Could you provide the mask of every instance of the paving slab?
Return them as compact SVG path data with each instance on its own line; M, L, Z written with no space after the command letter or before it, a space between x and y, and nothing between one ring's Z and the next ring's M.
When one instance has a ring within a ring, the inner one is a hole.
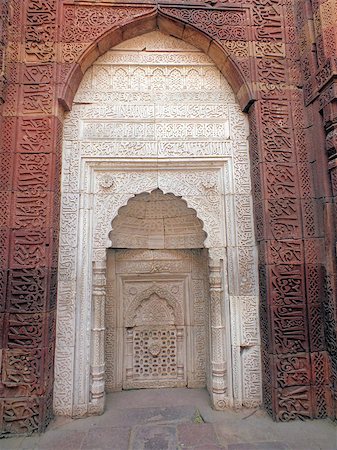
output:
M51 424L45 434L22 438L10 438L0 440L0 450L102 450L106 449L119 450L183 450L187 449L200 450L337 450L337 426L330 420L299 421L284 423L276 423L261 409L248 409L217 411L212 409L207 391L202 389L156 389L127 391L107 395L106 410L103 415L76 419L57 417Z
M146 425L136 427L131 438L130 449L135 450L176 450L178 447L177 439L176 426L170 425L156 425L150 426Z
M195 407L189 405L181 406L137 408L138 407L129 407L125 409L112 408L99 418L96 422L102 425L108 425L116 427L125 426L132 426L149 423L171 422L192 421L195 411Z
M74 450L82 447L82 443L86 435L86 433L82 431L72 430L53 430L48 432L41 436L38 442L35 441L36 448L40 450ZM28 439L26 443L27 444L29 443Z
M94 427L88 431L88 432L82 443L81 449L86 450L102 450L106 449L113 450L128 450L129 446L129 441L131 432L131 428L127 427L114 428L106 427Z
M288 445L285 444L280 442L274 442L270 441L268 442L246 443L242 443L232 444L228 445L228 450L287 450L289 449Z
M184 423L177 426L178 434L178 444L183 448L193 448L197 446L207 446L212 445L219 446L218 439L212 424L202 423L188 424Z

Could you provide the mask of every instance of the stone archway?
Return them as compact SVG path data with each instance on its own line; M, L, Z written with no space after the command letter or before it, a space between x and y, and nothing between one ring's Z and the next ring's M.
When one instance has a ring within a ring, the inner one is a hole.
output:
M102 411L104 407L105 352L104 347L104 312L106 293L106 249L112 245L109 236L112 220L134 195L158 189L184 199L189 208L194 209L207 235L205 246L208 250L212 324L210 354L212 381L210 389L214 406L219 409L232 405L255 405L261 402L261 385L258 317L258 291L256 249L254 237L247 137L248 133L247 121L237 104L231 89L220 72L206 55L190 45L156 31L119 45L96 61L86 74L76 95L73 108L65 120L63 163L63 188L61 212L60 259L55 388L55 411L60 414L80 415Z

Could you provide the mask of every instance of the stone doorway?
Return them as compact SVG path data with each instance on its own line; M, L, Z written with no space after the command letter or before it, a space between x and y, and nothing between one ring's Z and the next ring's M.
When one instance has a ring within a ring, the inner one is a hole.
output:
M127 242L130 249L107 249L106 351L106 388L108 392L122 389L174 387L206 387L206 379L209 342L208 319L209 298L208 279L208 257L206 248L183 248L187 245L202 246L205 234L202 230L202 224L191 209L180 199L170 194L164 195L159 189L149 194L141 194L131 200L114 221L111 237L113 243L120 246ZM150 248L133 248L147 243ZM174 229L174 235L169 232Z

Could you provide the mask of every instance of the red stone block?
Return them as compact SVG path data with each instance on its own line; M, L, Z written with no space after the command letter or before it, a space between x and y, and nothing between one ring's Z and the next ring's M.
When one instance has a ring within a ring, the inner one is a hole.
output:
M15 157L15 170L14 189L24 192L25 191L44 191L51 190L53 186L53 181L54 163L52 154L27 154L17 153Z
M50 153L55 151L55 130L57 130L59 119L55 117L39 117L33 116L28 118L20 118L18 125L18 132L17 151L24 153Z
M298 163L299 180L300 192L300 197L303 198L307 199L313 196L313 184L311 178L311 169L307 163Z
M0 193L0 228L5 228L9 226L10 220L10 211L11 193L7 191L3 191L1 192Z
M14 117L18 114L19 104L20 90L20 86L16 84L13 83L9 83L6 89L6 100L3 107L3 115L5 116Z
M269 309L266 305L261 303L259 308L260 318L259 316L260 322L261 345L264 349L265 349L267 353L272 352L272 339L270 323L270 316Z
M45 390L44 378L43 374L44 368L44 349L29 350L23 349L13 349L9 350L4 350L3 357L3 366L2 379L4 387L4 394L6 398L16 397L39 396L44 394Z
M51 115L56 112L55 85L48 83L43 84L35 84L23 85L21 92L20 102L19 106L19 110L22 115L37 115L42 116L47 115Z
M8 61L6 64L6 78L12 82L10 83L19 83L21 82L20 77L20 70L22 65L20 62L14 61ZM11 45L10 43L9 46Z
M8 228L0 228L0 268L3 269L7 268L8 266L9 243L9 236L10 232Z
M57 267L53 267L50 269L49 276L49 293L48 291L49 296L49 300L47 304L49 312L50 311L54 311L56 308L57 296L57 292L58 272Z
M45 339L45 346L47 347L54 342L55 342L56 328L56 310L54 310L47 313L46 312L45 319L46 332Z
M273 381L275 377L275 365L273 364L273 360L274 356L268 352L268 349L263 345L262 344L261 352L262 368L262 372L263 384L270 387L270 389L273 385Z
M49 273L47 269L12 269L9 273L7 301L8 303L7 310L12 313L29 313L42 312L47 309L47 302L49 295L47 288L48 284Z
M298 266L303 265L304 261L304 257L303 240L271 240L266 242L267 257L267 261L269 264L282 265L286 265L291 268L294 265ZM288 272L291 273L291 269L288 269ZM287 270L285 267L283 270Z
M270 310L271 315L272 335L273 353L277 353L288 354L293 353L295 354L309 351L307 315L306 308L303 304L301 305L292 305L273 307Z
M284 98L280 95L276 95L276 98L262 101L259 107L259 133L261 136L263 145L262 148L262 157L261 159L271 163L296 163L296 156L294 151L293 138L294 138L292 130L290 114L289 102L288 98Z
M318 264L306 264L305 268L306 274L306 297L308 303L321 303L323 296L323 266Z
M274 377L273 384L275 388L285 388L293 386L307 386L311 384L312 378L309 354L307 353L297 353L299 354L277 355L273 357L274 371Z
M312 398L312 394L310 386L291 386L293 387L279 388L274 390L275 400L275 419L278 421L288 421L298 419L304 420L305 419L310 419L313 417Z
M2 434L3 436L18 435L28 435L39 431L39 426L41 422L41 412L40 399L32 397L33 398L19 398L15 399L8 399L3 402L3 422Z
M324 27L322 31L322 35L324 48L324 54L325 58L332 57L336 56L337 50L337 35L336 30L335 23L332 23L330 27Z
M328 353L324 351L320 352L310 353L311 364L312 376L313 384L316 386L320 386L327 385L331 382L331 378L330 361Z
M305 256L305 260L306 264L320 264L324 261L325 255L325 246L324 239L318 239L315 238L311 239L305 239L304 242Z
M337 197L337 164L331 168L329 172L330 177L330 181L332 190L332 193L335 198Z
M325 346L324 326L324 322L323 307L321 302L319 303L308 303L308 322L309 330L310 350L313 352L318 352L324 350Z
M323 419L328 417L332 417L333 411L333 395L330 386L324 386L314 387L312 389L313 413L313 418Z
M52 268L56 268L58 267L59 253L59 230L57 229L53 229L53 233L52 250L52 257L51 266Z
M43 348L45 340L44 330L45 326L45 314L41 313L30 314L24 313L5 314L4 333L4 347L11 349L30 349Z
M280 163L267 163L262 165L261 170L263 170L265 178L265 187L264 191L265 195L264 198L269 199L281 199L288 198L290 199L299 197L298 187L297 166L293 163L278 162Z
M58 95L60 101L65 111L71 110L72 105L74 97L77 91L84 74L83 73L79 64L74 63L70 64L65 63L57 65L57 79L59 84L58 89L59 94Z
M44 375L46 388L47 392L51 390L53 390L54 374L54 367L55 347L55 343L51 343L45 350L44 357L45 355L44 366Z
M76 92L81 81L83 77L83 73L80 69L79 64L72 62L58 62L56 70L56 79L60 89L64 89L65 90L69 89ZM59 98L62 100L62 97Z
M211 41L211 39L207 36L199 32L194 28L188 25L187 24L184 28L183 35L183 40L200 49L205 53L207 54Z
M165 34L171 35L180 39L182 39L183 34L184 30L184 24L181 22L173 19L169 17L163 16L162 16L159 11L159 14L157 18L157 25L160 31ZM167 10L161 6L160 10L164 12L164 14L167 14Z
M8 274L7 270L3 269L0 269L0 312L6 311L5 310L6 300L7 282L7 278Z
M52 420L54 418L53 407L53 389L49 388L46 393L41 399L41 417L40 428L40 432L44 432L49 424Z
M120 28L116 29L110 30L108 32L101 36L98 42L97 43L98 49L101 55L105 54L105 52L109 50L123 41L123 35L122 37L123 30ZM77 86L73 84L72 89L76 92L78 85ZM156 29L156 24L154 24L154 25Z
M268 250L268 241L259 241L258 244L258 259L259 265L264 265L269 263L269 258L267 248Z
M258 163L258 151L256 151L256 153L252 156L257 159L252 161L251 170L253 197L253 201L256 202L262 202L263 197L264 193L262 189L262 169L263 171L262 163Z
M302 199L301 202L301 207L303 218L303 232L304 238L319 238L324 236L323 228L324 229L323 221L324 213L323 215L322 205L321 201L317 201L313 199Z
M92 47L94 48L90 48L83 52L80 56L76 62L78 62L80 66L82 72L85 73L89 67L93 64L100 55L99 50L97 46Z
M14 212L12 222L13 228L18 229L22 228L29 229L35 229L48 228L51 224L52 206L51 202L52 198L49 192L30 191L28 192L15 192L13 202L13 210Z
M47 228L41 228L39 229L21 229L12 231L10 250L10 267L14 269L23 268L30 268L49 267L51 260L51 256L52 248L51 250L52 231Z
M267 279L267 266L263 264L259 264L258 271L259 271L260 297L260 304L267 307L268 303L267 290L268 290Z
M274 199L264 202L265 210L265 218L267 231L266 234L270 239L280 240L287 239L297 239L301 238L302 231L301 218L301 212L299 200L294 198L290 199L284 198L286 199Z
M1 350L4 346L3 344L4 338L4 329L5 313L1 312L0 313L0 348ZM0 375L0 399L1 397L1 377ZM1 422L1 417L0 419L0 424ZM1 358L0 356L0 360L1 362ZM0 429L1 431L1 427Z
M270 307L283 306L291 308L293 306L302 308L305 303L305 285L304 268L303 264L281 264L277 265L268 265L267 268L268 292L269 303Z
M12 182L13 178L12 177L13 157L13 153L12 153L8 151L0 153L0 191L10 191L12 188Z
M267 230L268 230L267 225L265 218L264 211L264 205L263 201L259 201L253 198L253 208L254 218L255 232L256 240L259 241L267 239L271 238L270 237Z
M56 191L54 192L53 193L53 199L52 197L53 205L53 221L52 223L53 229L58 230L59 230L60 226L60 213L61 205L60 207L61 201L61 196L60 192Z
M124 41L152 31L156 30L157 26L157 12L154 7L149 7L148 11L140 17L135 20L130 20L126 23L121 26L122 36L122 40Z
M48 84L53 82L55 78L56 74L56 63L46 63L44 64L30 64L22 65L21 72L22 70L21 82L26 85L33 85Z

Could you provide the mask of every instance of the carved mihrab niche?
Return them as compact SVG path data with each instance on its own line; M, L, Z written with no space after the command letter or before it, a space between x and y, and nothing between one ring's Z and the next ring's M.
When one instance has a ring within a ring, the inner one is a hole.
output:
M54 409L56 413L77 416L104 411L105 391L135 388L187 386L194 387L207 386L215 408L222 409L228 406L256 406L261 400L260 345L258 318L258 293L256 248L253 226L249 159L247 141L248 130L247 121L236 102L231 88L210 59L191 45L156 31L120 44L98 59L86 73L75 98L73 109L65 118L64 132L56 358Z

